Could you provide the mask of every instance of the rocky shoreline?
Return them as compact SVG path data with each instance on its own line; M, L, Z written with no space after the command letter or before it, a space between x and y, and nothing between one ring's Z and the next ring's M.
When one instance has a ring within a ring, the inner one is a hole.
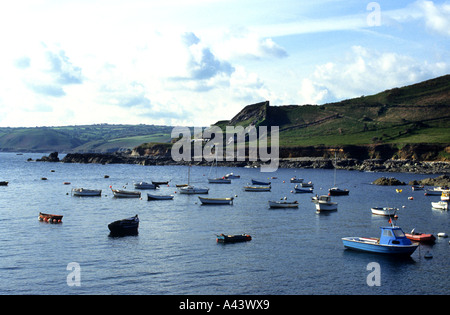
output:
M337 159L335 168L340 169L370 172L395 172L406 173L429 174L450 174L450 162L434 161L394 160L372 159L362 160L352 159ZM72 163L122 164L157 165L211 165L211 163L205 160L188 162L184 161L176 162L169 156L146 156L135 155L124 152L117 152L104 154L100 153L68 153L61 161L57 157L57 153L52 153L50 158L43 157L41 161ZM279 168L301 168L330 169L334 168L334 159L313 157L302 157L300 158L281 158L279 161ZM235 161L219 161L218 166L249 167L259 167L261 162Z

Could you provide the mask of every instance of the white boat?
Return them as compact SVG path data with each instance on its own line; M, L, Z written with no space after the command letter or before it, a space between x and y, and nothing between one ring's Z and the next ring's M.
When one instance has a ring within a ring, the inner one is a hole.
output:
M395 215L396 211L400 210L398 208L386 207L372 207L371 210L372 214L378 215L391 216Z
M157 187L158 186L152 183L142 182L138 182L140 183L135 183L134 186L136 189L156 189Z
M436 202L431 202L432 207L435 209L445 210L449 210L449 202L443 201L440 201Z
M317 202L312 201L315 203L316 209L318 212L325 211L336 211L337 209L338 204L335 202L331 202L331 198L330 196L322 195L315 201Z
M231 179L230 179L223 177L221 178L208 178L208 182L210 183L219 184L231 184Z
M450 192L450 189L447 187L436 187L432 189L426 189L425 191L425 195L431 195L438 196L442 195L443 192Z
M189 164L188 171L188 184L179 188L177 184L177 186L179 189L180 194L208 194L209 190L209 188L204 187L206 188L194 187L194 186L190 184L190 168L191 166Z
M148 194L147 193L148 201L153 200L171 200L175 197L172 195L160 195Z
M141 192L137 191L129 191L114 189L111 188L112 191L114 195L114 197L121 198L140 198L141 196Z
M81 188L73 188L72 190L72 194L75 196L101 196L101 194L102 190L87 189Z
M203 188L195 187L191 185L187 185L189 186L181 187L179 189L180 194L208 194L209 190L209 188Z
M271 190L271 186L259 186L253 185L251 186L244 186L244 190L247 191L254 191L252 192L259 191L269 191Z
M203 203L201 204L233 204L234 197L226 198L207 198L198 196L199 200Z
M298 208L298 201L290 201L282 200L280 201L268 201L270 209L271 208Z
M312 182L310 181L307 183L300 183L300 187L305 188L310 188L308 187L314 188L314 186Z
M290 181L292 183L302 183L304 179L302 178L296 178L296 176L295 176L291 178Z

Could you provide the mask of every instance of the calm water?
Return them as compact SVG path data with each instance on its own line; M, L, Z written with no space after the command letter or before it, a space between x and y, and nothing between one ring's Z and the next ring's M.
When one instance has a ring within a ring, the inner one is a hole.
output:
M44 154L24 154L0 153L0 180L10 181L9 185L0 189L0 294L302 294L449 294L450 248L448 239L440 239L432 246L423 245L408 259L395 259L378 255L350 251L343 248L341 236L379 236L379 226L387 224L387 218L371 215L370 208L374 206L402 206L397 223L405 230L450 234L449 211L432 210L430 202L440 197L428 197L405 186L402 193L395 193L395 187L374 186L369 183L382 176L393 176L403 181L430 177L425 175L369 173L350 171L337 171L337 177L341 187L350 189L350 196L333 197L339 204L339 211L327 214L317 214L308 194L291 194L294 184L289 183L289 178L295 175L314 182L316 194L326 193L333 183L333 170L280 169L275 173L263 174L256 169L218 167L218 174L233 172L242 176L230 185L207 184L210 167L191 167L191 181L211 188L209 197L227 197L237 195L233 206L201 206L197 196L175 194L173 201L154 201L113 198L108 186L133 188L132 182L171 179L169 187L162 187L160 193L175 193L175 184L187 181L187 168L182 166L160 166L73 164L26 162L27 157L36 159ZM136 214L140 217L139 235L120 238L109 237L108 223ZM244 192L242 187L252 178L265 179L274 176L271 192ZM232 244L216 244L215 235L221 233L249 233L253 238L251 242ZM301 203L297 210L269 210L267 200L284 197ZM369 262L379 262L381 269L381 286L368 286L366 280L370 272L366 269ZM70 196L71 187L82 187L103 190L102 197L83 198ZM68 286L66 280L71 270L65 269L73 261L81 266L81 286ZM63 224L53 225L37 221L39 211L64 215ZM433 259L423 258L427 250L433 253ZM63 185L67 180L72 185Z

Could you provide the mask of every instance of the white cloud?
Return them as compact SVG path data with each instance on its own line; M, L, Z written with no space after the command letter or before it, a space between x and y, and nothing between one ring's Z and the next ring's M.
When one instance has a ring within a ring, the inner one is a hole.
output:
M377 93L395 87L400 87L406 85L415 83L438 76L446 74L450 71L450 63L440 62L431 63L426 61L417 60L409 56L391 52L381 52L369 49L359 46L353 46L346 56L340 59L320 65L316 66L313 74L308 78L303 79L298 90L299 97L302 104L313 103L323 104L323 103Z
M422 10L424 15L423 17L425 21L426 27L430 30L446 36L450 36L450 3L444 3L440 5L436 5L431 1L419 0L421 1L417 1L417 6Z

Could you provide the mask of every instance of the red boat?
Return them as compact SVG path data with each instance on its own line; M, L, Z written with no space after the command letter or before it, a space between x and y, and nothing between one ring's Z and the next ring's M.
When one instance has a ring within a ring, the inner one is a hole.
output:
M63 215L60 215L48 214L40 212L39 215L39 220L42 221L50 223L62 223L62 219Z
M417 242L428 243L434 243L436 238L435 237L434 235L430 234L414 232L414 230L410 233L405 233L405 236L409 239Z

